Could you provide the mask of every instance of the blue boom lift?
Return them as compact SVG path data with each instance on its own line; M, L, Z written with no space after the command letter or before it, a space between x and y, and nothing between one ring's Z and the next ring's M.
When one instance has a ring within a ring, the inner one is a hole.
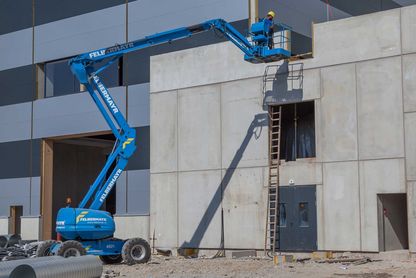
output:
M111 214L100 209L136 148L135 144L136 134L135 129L130 127L114 101L108 90L97 75L125 54L134 51L188 37L198 33L213 30L220 33L244 52L246 61L253 63L266 63L280 60L291 57L289 37L290 28L281 24L278 25L277 38L274 49L269 49L268 44L269 38L267 28L263 21L252 24L250 32L251 42L230 24L220 18L188 27L180 28L148 36L142 39L89 52L78 56L70 60L69 64L72 72L86 88L117 139L113 151L109 156L104 167L77 208L66 207L59 210L56 222L56 232L61 235L63 241L45 241L39 246L37 256L44 256L53 254L68 257L88 254L97 255L106 263L117 263L123 260L129 264L148 262L150 255L150 247L146 240L139 238L125 240L114 238L115 224ZM94 68L95 63L105 63L98 69Z

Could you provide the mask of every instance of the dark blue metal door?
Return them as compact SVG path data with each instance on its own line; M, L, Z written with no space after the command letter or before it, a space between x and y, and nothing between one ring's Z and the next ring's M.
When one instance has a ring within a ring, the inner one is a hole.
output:
M279 246L281 251L312 251L317 249L317 227L316 204L316 186L312 185L310 186L283 186L279 188L279 206L280 210L279 229L280 234L278 248Z

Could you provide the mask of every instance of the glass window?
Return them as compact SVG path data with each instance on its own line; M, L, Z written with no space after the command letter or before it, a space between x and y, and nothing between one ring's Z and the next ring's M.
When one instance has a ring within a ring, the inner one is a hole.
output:
M80 84L77 78L72 73L68 64L69 59L62 60L50 62L45 63L44 69L45 71L45 97L59 96L64 95L70 94L77 93L81 91ZM122 68L121 63L121 59L117 62L115 62L98 74L105 86L109 88L113 87L120 86L122 78L120 69ZM97 69L104 65L105 61L94 65L94 69Z
M302 203L299 203L299 226L302 227L308 227L309 225L308 208L308 203L304 202L300 202Z
M279 226L282 227L286 227L287 223L286 205L285 203L280 203L279 206Z

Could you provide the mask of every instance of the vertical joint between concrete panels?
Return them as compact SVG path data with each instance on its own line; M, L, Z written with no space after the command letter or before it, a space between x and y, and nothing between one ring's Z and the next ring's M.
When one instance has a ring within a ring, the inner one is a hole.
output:
M224 167L223 162L223 141L222 130L223 126L222 115L223 114L222 107L222 87L220 84L219 89L219 108L220 116L219 114L220 122L220 128L219 132L220 140L220 177L221 195L221 199L220 206L221 204L221 209L223 209L223 197L224 193L223 180L223 171Z
M399 25L400 33L399 31L400 39L400 46L399 51L400 49L400 54L403 54L403 46L402 25L402 9L399 9Z
M176 219L176 247L180 248L179 247L179 157L180 153L179 148L179 134L180 130L179 125L179 113L180 109L179 104L180 106L179 95L179 90L176 90L177 99L176 106L176 158L177 162L176 167Z
M356 136L357 142L357 169L358 187L359 185L358 192L358 201L359 216L360 246L360 251L362 251L363 242L362 241L362 223L361 218L364 217L361 212L361 190L362 184L361 186L360 170L360 166L359 162L360 160L359 145L360 147L359 140L359 122L358 115L359 117L358 108L358 82L357 67L357 63L354 64L355 84L355 98L356 120L357 132Z
M37 88L33 89L33 97L31 103L31 121L30 130L31 136L30 134L31 143L30 141L29 166L30 179L29 182L29 215L32 215L32 191L33 161L33 156L32 158L33 150L33 113L34 101L36 98L36 89ZM35 33L35 0L32 0L32 40L31 38L32 44L32 76L35 82L37 85L36 68L34 62L35 48L34 50L35 43L34 45Z

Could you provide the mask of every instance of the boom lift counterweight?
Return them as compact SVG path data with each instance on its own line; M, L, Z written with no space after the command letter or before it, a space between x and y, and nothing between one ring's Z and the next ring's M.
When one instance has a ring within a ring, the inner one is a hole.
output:
M106 199L136 148L135 144L136 134L135 129L131 128L117 106L105 85L101 81L98 74L125 54L134 51L184 38L190 37L195 34L211 30L216 30L235 45L245 54L244 59L252 63L266 63L280 60L291 57L289 35L291 29L286 26L279 24L277 47L272 49L268 47L269 38L268 29L262 21L251 25L251 42L230 24L221 19L214 19L206 22L188 27L179 28L145 37L135 41L100 49L83 54L71 59L69 63L71 70L80 82L84 85L117 139L114 148L102 170L77 208L66 207L59 210L56 222L56 232L62 236L64 242L46 241L42 247L38 249L38 257L50 253L65 256L89 254L98 255L107 263L125 261L129 263L137 263L146 262L150 257L150 246L145 240L138 238L130 239L126 241L113 238L115 227L114 220L108 212L99 210ZM98 69L94 69L94 65L100 62L106 63Z

